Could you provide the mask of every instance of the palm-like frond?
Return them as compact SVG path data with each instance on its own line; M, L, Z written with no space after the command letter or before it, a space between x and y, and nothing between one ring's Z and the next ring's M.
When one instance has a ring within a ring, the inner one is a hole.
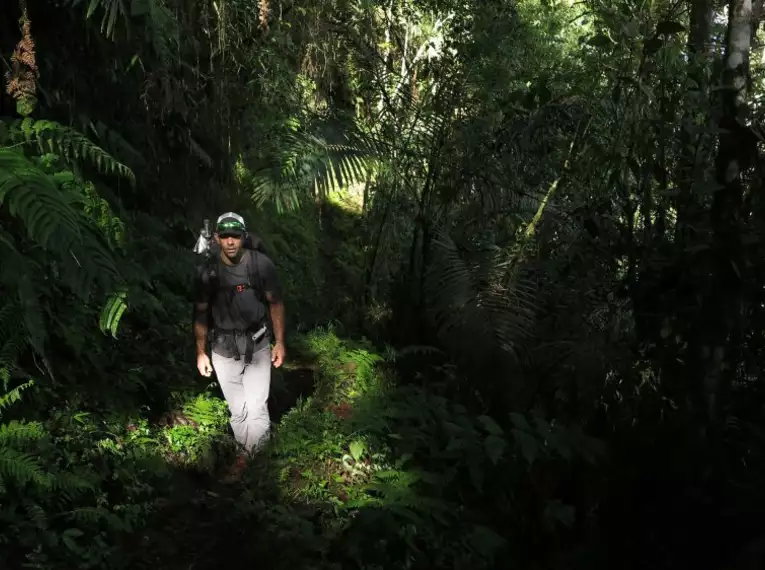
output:
M331 192L347 186L363 182L377 160L380 156L379 149L372 139L357 135L345 144L328 143L324 138L309 132L294 130L285 136L281 152L274 158L270 164L254 173L252 197L256 203L274 202L279 210L295 209L310 188L314 196L324 199Z
M118 19L128 21L128 7L131 3L126 0L89 0L85 17L89 19L99 8L103 8L103 14L101 22L101 32L110 37L113 35ZM64 1L74 7L79 5L86 0L66 0Z
M456 244L444 231L432 242L433 258L426 274L425 289L430 314L442 337L481 339L487 348L496 347L511 353L519 341L530 334L535 310L531 285L519 279L507 282L502 264L503 252L497 248L484 252L477 252L469 259L459 251Z

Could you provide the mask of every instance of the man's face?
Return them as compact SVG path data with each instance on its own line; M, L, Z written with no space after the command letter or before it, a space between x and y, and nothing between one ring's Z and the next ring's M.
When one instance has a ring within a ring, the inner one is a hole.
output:
M232 261L236 261L239 257L242 248L243 238L243 234L239 232L226 232L222 234L216 234L216 240L225 256Z

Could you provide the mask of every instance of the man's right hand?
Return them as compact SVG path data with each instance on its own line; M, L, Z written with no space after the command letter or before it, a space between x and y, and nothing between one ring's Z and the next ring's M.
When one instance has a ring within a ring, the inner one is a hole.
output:
M199 373L203 376L207 377L211 376L213 370L212 365L210 359L206 353L202 353L197 356L197 366Z

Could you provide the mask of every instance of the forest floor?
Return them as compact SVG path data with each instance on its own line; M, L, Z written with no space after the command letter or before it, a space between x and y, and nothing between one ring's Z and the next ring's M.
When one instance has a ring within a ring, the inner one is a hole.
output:
M370 369L364 368L367 350L350 349L330 332L321 331L302 338L283 369L274 369L269 407L273 429L268 446L252 459L241 480L234 483L223 483L222 478L232 458L232 438L222 406L217 405L216 436L204 453L191 460L182 458L186 451L179 448L179 457L167 457L170 469L153 505L151 519L144 532L123 546L139 567L192 570L219 568L227 560L241 564L264 564L265 559L276 557L280 562L265 567L283 566L286 558L295 557L302 567L311 567L311 557L319 563L331 541L326 532L342 519L341 506L359 492L367 478L354 463L370 464L369 458L352 439L353 431L343 425L351 412L353 392L358 393L358 382ZM190 430L205 431L203 425L179 410L165 415L157 424L146 426L150 430L185 429L189 443L194 440ZM207 394L206 398L221 404L221 394ZM282 547L293 549L286 555Z

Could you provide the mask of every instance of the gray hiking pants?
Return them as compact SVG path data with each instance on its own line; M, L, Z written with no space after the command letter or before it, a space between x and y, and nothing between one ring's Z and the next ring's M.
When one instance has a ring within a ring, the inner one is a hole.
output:
M270 344L267 336L254 346L252 361L245 365L243 339L238 339L243 342L239 349L242 356L240 360L224 357L213 351L211 360L219 383L231 413L230 423L236 440L248 452L255 450L266 441L269 434L270 420L267 404L269 395L272 363Z

